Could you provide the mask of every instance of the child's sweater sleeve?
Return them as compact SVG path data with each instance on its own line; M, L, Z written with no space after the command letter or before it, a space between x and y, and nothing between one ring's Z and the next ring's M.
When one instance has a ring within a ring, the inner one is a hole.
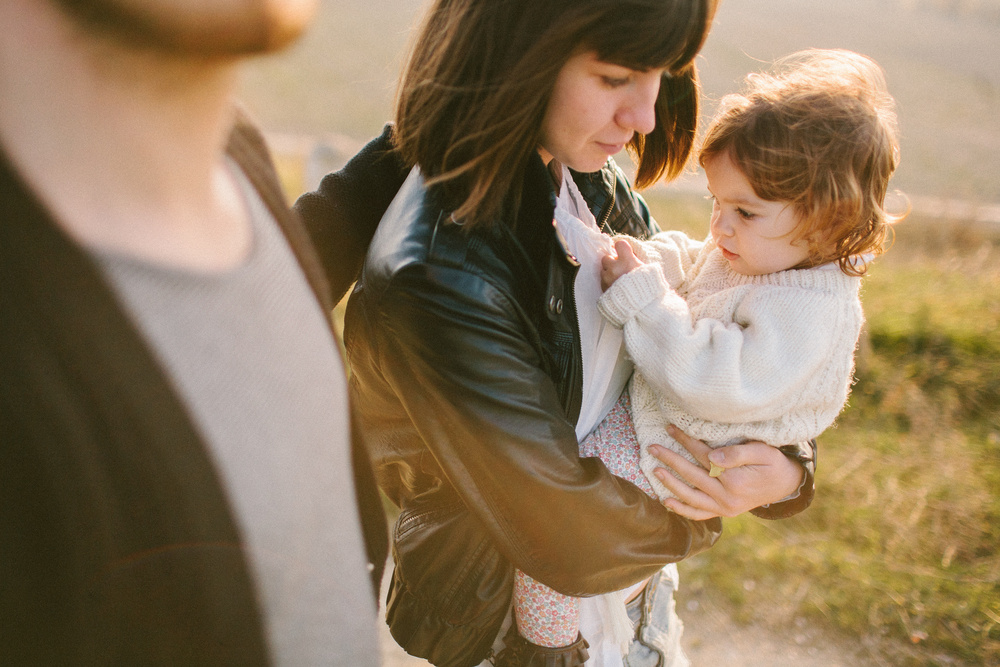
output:
M664 278L671 289L681 291L702 249L705 245L705 241L693 240L681 231L666 231L657 234L645 240L622 236L615 239L623 238L629 242L638 258L648 264L658 264L662 269Z
M840 295L788 285L753 285L727 290L729 298L739 298L738 304L721 307L719 311L732 310L732 321L704 317L694 322L687 302L670 289L660 264L647 264L619 278L598 302L601 312L611 323L624 328L625 345L637 368L652 388L698 419L729 423L777 419L808 402L816 409L818 403L835 416L846 399L853 350L861 322L854 323L849 301ZM844 368L832 368L828 362L833 354L846 359ZM819 391L829 396L809 396ZM725 293L714 297L726 299Z

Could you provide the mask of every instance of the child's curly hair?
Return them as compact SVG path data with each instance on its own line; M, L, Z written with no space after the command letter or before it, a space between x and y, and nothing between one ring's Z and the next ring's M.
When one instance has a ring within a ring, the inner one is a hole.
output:
M791 202L802 220L795 237L809 242L810 258L801 268L836 261L848 275L863 275L868 264L858 258L884 253L890 225L906 216L890 214L884 207L889 180L898 164L899 154L894 100L887 92L882 69L868 57L844 50L806 50L781 59L770 73L748 75L744 92L723 97L718 114L708 128L698 159L702 167L714 157L727 153L762 200Z

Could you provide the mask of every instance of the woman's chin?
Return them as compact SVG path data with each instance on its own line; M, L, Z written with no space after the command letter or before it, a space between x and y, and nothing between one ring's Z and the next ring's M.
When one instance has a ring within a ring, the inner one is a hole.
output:
M590 173L598 171L604 167L611 155L612 154L602 153L600 155L594 156L590 156L569 162L564 163L570 168L577 172L586 173Z

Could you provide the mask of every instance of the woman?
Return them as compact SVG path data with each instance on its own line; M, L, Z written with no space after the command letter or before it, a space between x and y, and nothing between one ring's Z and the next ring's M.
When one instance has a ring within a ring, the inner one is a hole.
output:
M681 500L670 507L699 522L669 511L595 460L578 458L579 417L622 389L629 370L623 359L595 392L581 346L575 285L580 263L567 249L553 223L558 190L570 179L603 231L644 236L655 230L644 204L609 158L627 144L637 157L639 185L679 173L690 152L697 116L696 76L693 61L711 22L715 0L437 0L430 9L402 79L393 152L389 131L299 203L336 290L344 289L357 270L353 255L372 241L347 312L345 340L352 369L352 396L382 488L401 511L393 536L394 574L386 612L392 635L408 651L438 665L475 665L493 653L507 664L581 664L588 652L586 639L547 654L506 632L515 567L563 593L585 596L623 589L652 578L632 602L639 624L626 664L682 664L676 623L669 629L673 575L663 567L710 547L722 529L717 517L795 496L760 513L777 517L800 511L812 500L812 446L785 447L788 457L760 444L728 448L727 473L717 480L679 456L663 458L697 488L666 480ZM607 648L598 623L589 648L605 664L622 664L621 654ZM708 450L695 441L689 445L706 468ZM778 497L761 489L785 489Z

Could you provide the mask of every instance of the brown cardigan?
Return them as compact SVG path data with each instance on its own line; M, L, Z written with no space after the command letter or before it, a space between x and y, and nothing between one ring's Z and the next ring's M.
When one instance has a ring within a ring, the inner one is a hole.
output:
M242 665L267 664L268 656L259 609L240 535L219 479L203 444L170 384L89 257L63 233L0 154L0 662L16 664L170 664ZM300 222L288 210L260 135L240 116L227 148L277 218L321 303L330 311L329 291ZM386 524L367 459L355 437L354 458L359 502L376 592L386 554Z

